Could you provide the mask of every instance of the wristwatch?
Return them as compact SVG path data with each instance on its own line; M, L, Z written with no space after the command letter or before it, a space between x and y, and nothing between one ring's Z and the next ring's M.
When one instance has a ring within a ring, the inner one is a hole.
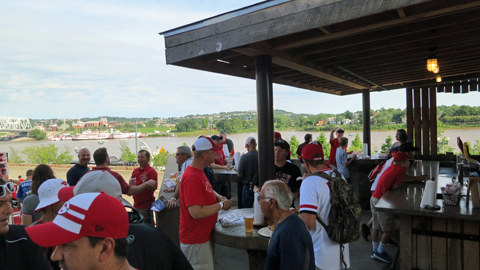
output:
M175 197L171 197L170 200L176 201L177 199Z
M221 206L221 210L222 210L224 206L224 202L222 201L219 202L219 203Z

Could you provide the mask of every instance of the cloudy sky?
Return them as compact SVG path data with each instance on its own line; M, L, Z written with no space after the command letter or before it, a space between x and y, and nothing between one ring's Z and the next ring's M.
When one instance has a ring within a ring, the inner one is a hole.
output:
M102 115L133 117L167 117L241 110L256 110L255 81L165 65L164 38L157 33L259 2L254 0L153 0L126 1L26 0L22 1L3 1L0 11L0 77L1 115L32 118L61 118L94 117ZM361 95L340 97L282 86L274 85L274 108L301 113L340 113L346 110L356 111L361 109ZM372 109L383 107L405 108L405 93L404 89L381 93L372 93ZM477 106L480 94L473 93L466 95L438 94L438 105L463 104Z

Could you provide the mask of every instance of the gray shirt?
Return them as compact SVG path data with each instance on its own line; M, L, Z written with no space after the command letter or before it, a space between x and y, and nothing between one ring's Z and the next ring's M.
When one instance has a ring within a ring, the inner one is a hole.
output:
M258 151L256 150L252 150L254 151L249 151L249 152L242 156L239 162L238 171L239 173L243 173L243 178L241 179L243 184L246 185L250 183L258 172Z
M42 211L38 212L35 212L35 208L39 205L39 200L38 195L34 194L32 194L25 198L23 202L22 214L29 215L33 216L32 217L32 222L33 222L41 218L42 214Z

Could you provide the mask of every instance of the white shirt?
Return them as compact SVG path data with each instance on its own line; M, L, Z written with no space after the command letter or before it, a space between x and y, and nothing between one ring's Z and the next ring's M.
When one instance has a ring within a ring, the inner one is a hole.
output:
M386 162L383 168L380 173L379 173L375 179L374 183L372 184L371 189L372 192L375 191L376 187L381 176L387 168L391 166L393 163L393 157L386 161Z
M184 173L187 167L192 163L193 159L193 157L191 157L185 161L181 166L181 171L180 180L181 182Z
M327 226L328 224L328 216L331 208L330 199L330 190L327 184L328 180L320 177L316 175L312 175L303 180L300 190L300 211L307 211L316 213ZM315 263L316 267L325 270L343 269L343 266L340 259L340 244L330 239L324 227L317 221L315 230L309 232L312 238L315 256ZM349 244L344 244L344 259L348 267L350 266L349 248ZM331 175L332 170L328 170L324 173Z

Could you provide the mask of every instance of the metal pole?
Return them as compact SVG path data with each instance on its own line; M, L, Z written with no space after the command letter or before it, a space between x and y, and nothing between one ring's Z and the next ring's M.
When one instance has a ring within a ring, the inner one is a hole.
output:
M370 120L370 93L369 89L363 89L362 91L363 107L363 143L367 143L368 145L368 153L364 153L364 154L369 155L371 155L371 130L370 125L371 127Z
M260 55L256 57L256 80L257 102L258 130L258 137L259 169L258 173L260 186L268 180L275 179L274 147L274 135L273 102L272 71L272 57L269 55Z
M136 155L138 155L138 144L137 137L138 139L137 132L137 118L135 121L135 143Z

